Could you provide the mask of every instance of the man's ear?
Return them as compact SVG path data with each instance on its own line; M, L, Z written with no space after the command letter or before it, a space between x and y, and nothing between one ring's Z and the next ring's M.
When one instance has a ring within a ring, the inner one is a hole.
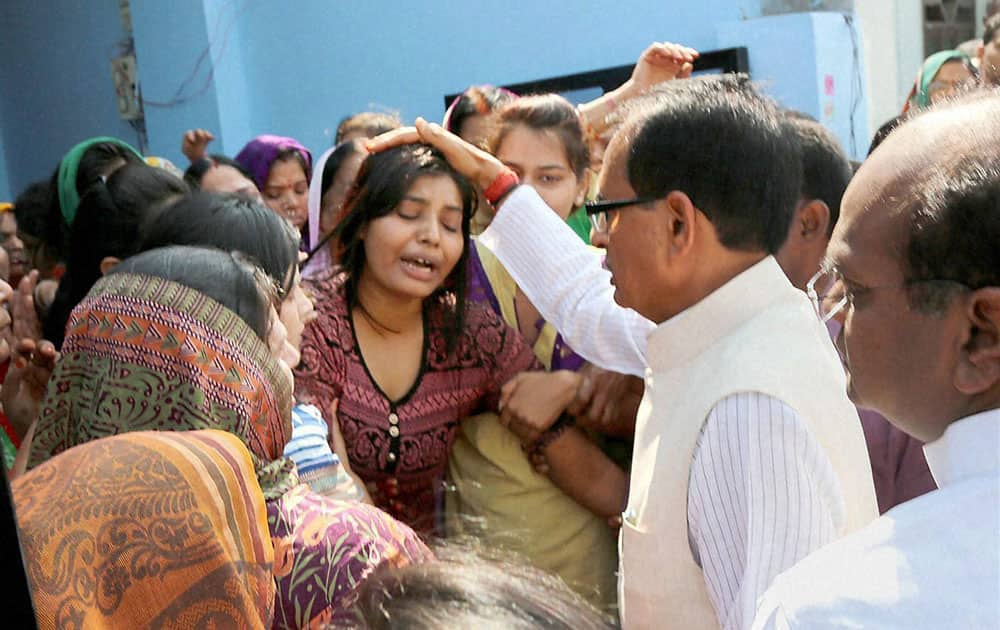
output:
M100 270L102 275L106 275L116 266L121 262L121 259L113 256L109 256L103 258L100 264Z
M799 206L796 211L795 218L795 230L801 237L804 242L811 242L821 238L825 243L828 237L830 224L830 210L826 203L818 199L812 199Z
M982 62L983 62L985 46L981 40L977 46L976 56L979 63L979 67L982 68Z
M669 249L672 255L679 255L688 251L694 245L696 217L697 210L691 200L685 193L676 190L670 192L665 198L656 202L657 206L665 210L668 228L667 236Z
M987 287L973 291L968 297L964 310L969 333L964 339L964 343L954 378L956 388L965 395L981 394L1000 385L1000 287Z

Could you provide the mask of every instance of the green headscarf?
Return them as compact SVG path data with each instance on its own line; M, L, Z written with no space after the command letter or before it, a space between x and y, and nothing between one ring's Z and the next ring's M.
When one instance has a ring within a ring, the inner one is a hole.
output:
M579 208L570 214L566 222L581 239L585 244L590 245L590 238L591 222L584 208Z
M907 109L923 109L931 105L928 89L943 65L952 61L962 61L968 68L971 64L971 60L966 54L956 50L944 50L930 56L923 62L910 95Z
M141 160L142 156L136 149L124 141L111 137L94 137L75 145L61 160L58 171L57 180L60 210L67 226L72 226L80 200L76 182L80 161L87 150L100 143L108 143L115 144L134 153Z

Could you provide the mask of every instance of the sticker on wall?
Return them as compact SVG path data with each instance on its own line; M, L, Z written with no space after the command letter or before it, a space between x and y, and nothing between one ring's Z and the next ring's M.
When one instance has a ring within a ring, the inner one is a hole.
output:
M835 95L835 91L834 76L830 74L826 74L824 77L824 92L826 96L832 97Z

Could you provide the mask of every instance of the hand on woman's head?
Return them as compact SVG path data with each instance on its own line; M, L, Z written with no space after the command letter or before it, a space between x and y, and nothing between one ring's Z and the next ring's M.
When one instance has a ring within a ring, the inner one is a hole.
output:
M365 146L370 152L375 153L403 145L423 142L439 150L454 169L484 190L488 188L499 175L508 169L499 160L487 152L464 141L458 136L447 131L436 123L428 123L424 118L417 118L414 127L405 127L385 133L368 141Z

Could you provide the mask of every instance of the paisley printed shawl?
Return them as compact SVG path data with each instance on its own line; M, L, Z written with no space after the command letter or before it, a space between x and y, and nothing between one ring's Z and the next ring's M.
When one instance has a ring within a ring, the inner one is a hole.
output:
M271 625L275 590L272 569L274 557L267 527L264 497L254 480L254 468L247 449L236 436L217 431L200 431L183 433L141 432L98 440L68 450L13 481L12 490L40 628L232 627L265 628Z
M414 531L372 506L329 499L299 483L294 463L281 456L291 433L291 383L282 376L266 345L236 314L197 291L166 280L131 274L114 274L102 279L71 315L61 357L50 381L32 446L29 467L76 445L115 434L146 430L185 431L212 428L232 433L247 445L266 501L267 523L276 558L274 576L276 591L273 628L353 624L350 610L357 588L372 571L384 563L400 566L432 557Z
M283 377L267 346L237 314L197 291L171 281L142 275L119 273L102 278L71 314L60 360L50 378L31 449L28 467L33 468L63 450L95 439L133 431L219 429L240 437L252 454L257 475L266 498L277 498L297 484L294 464L281 455L291 433L291 383Z

